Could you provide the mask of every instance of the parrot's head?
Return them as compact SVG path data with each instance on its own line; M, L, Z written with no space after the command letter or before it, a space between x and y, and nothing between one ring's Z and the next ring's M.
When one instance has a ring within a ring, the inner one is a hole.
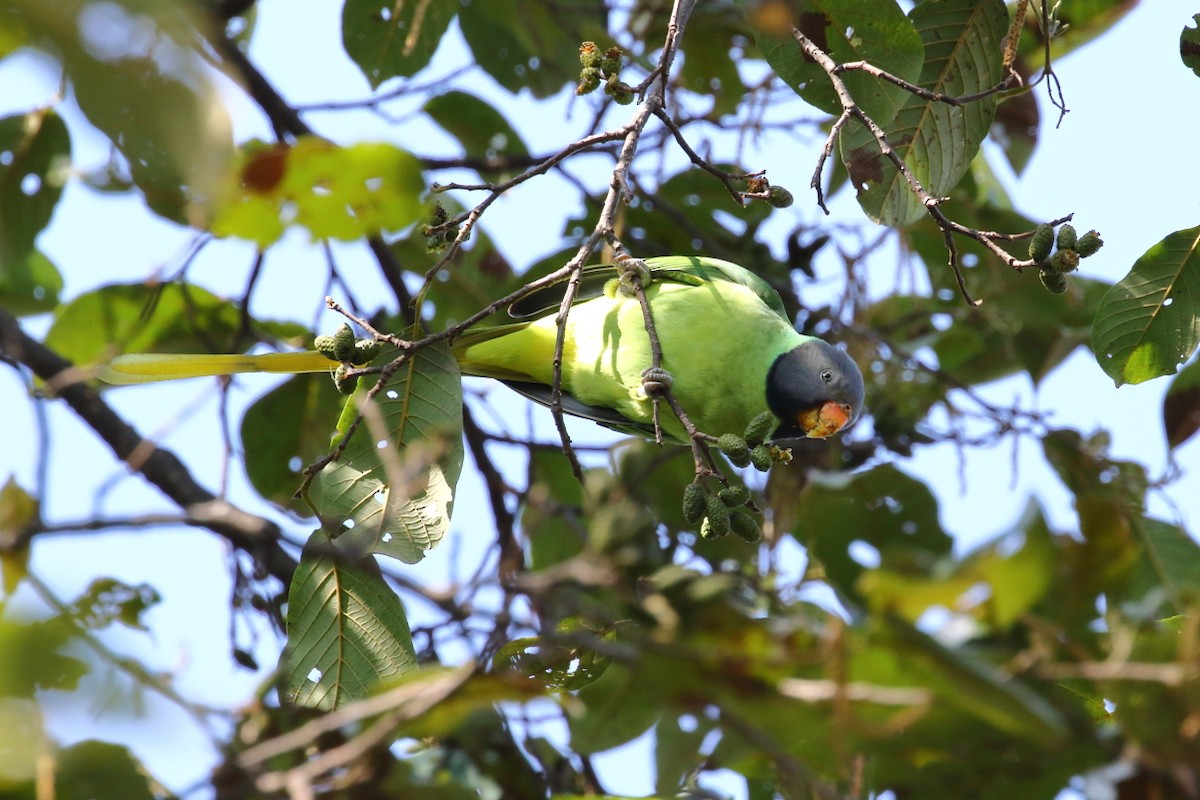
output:
M810 339L776 358L768 373L766 393L769 410L783 422L774 433L774 439L826 438L851 425L861 413L864 401L864 381L858 366L846 353L819 339Z

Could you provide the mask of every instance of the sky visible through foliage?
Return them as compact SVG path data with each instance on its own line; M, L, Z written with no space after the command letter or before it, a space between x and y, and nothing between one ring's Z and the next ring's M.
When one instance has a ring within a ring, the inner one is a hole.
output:
M1178 63L1177 32L1196 10L1177 3L1146 2L1108 34L1056 64L1070 112L1056 131L1042 92L1043 132L1034 161L1008 187L1018 208L1035 220L1075 213L1083 228L1098 228L1105 236L1106 248L1085 266L1094 277L1117 281L1145 249L1172 231L1192 227L1197 216L1194 130L1200 81ZM179 674L181 688L218 705L242 702L259 679L230 668L224 602L230 587L208 583L226 557L221 542L207 533L174 530L64 539L38 547L37 558L63 595L72 597L97 573L155 583L165 598L149 619L154 635L113 632L112 647L150 654L149 660ZM1153 479L1177 468L1189 476L1150 496L1150 512L1196 530L1200 517L1200 442L1185 444L1170 465L1158 415L1166 381L1116 388L1082 349L1044 383L1035 396L1038 408L1085 432L1105 425L1113 430L1112 456L1145 462ZM155 218L127 213L141 201L132 196L103 197L76 184L70 187L40 245L64 271L67 285L75 293L117 280L139 280L178 257L191 235ZM1015 496L1041 498L1051 521L1071 515L1068 496L1036 452L1037 442L1021 440L1020 445L958 453L950 445L921 451L902 466L937 489L945 529L986 539L1014 524ZM352 64L311 58L307 42L320 42L315 52L340 53L336 5L314 3L301 15L285 0L262 0L252 55L294 105L365 96L369 88ZM218 396L208 381L115 392L113 402L142 429L187 455L201 475L221 472L222 438L210 411ZM574 188L554 178L521 189L489 211L483 225L514 264L529 263L560 247L564 213L578 211ZM144 507L153 490L125 477L100 445L67 422L53 443L57 458L90 465L90 482L45 498L64 518L86 517L99 497L107 514ZM177 709L152 699L146 717L105 718L105 738L129 742L158 775L181 787L198 778L190 753L206 744ZM311 305L324 280L324 254L295 231L274 252L255 300L257 314L315 320L317 329L332 328L334 319ZM452 536L412 570L414 578L439 584L475 569L492 525L479 477L467 469L459 486ZM789 223L822 221L807 185L819 139L800 149L792 138L770 136L758 161L797 196ZM0 111L18 111L39 103L56 91L56 78L30 58L0 69ZM610 792L639 794L654 788L646 755L635 748L597 758ZM536 153L561 148L559 122L571 100L511 118ZM321 132L343 143L388 135L377 116L362 111L309 118ZM48 698L49 726L63 742L85 737L101 709L71 707ZM225 262L238 277L254 254L247 244L221 242L199 254L206 281L216 281ZM34 450L32 406L21 405L18 418L7 420L9 455ZM236 140L270 133L253 109L230 87ZM525 417L549 441L555 436L548 414L513 398L502 402L510 421ZM412 125L410 149L431 155L454 148L435 128ZM841 267L831 247L817 259L817 281L803 291L827 295ZM1033 394L1026 376L987 386L985 396L1006 404ZM904 273L903 256L890 244L867 263L881 274ZM268 377L243 378L231 401L246 405L274 381ZM831 224L862 220L854 199L845 192L834 200ZM26 486L34 481L29 462L0 455L0 478L13 471ZM103 161L106 145L81 137L74 140L79 161ZM570 426L580 443L613 441L611 436L585 422ZM231 498L254 503L239 470L229 471ZM463 64L464 52L442 49L435 75ZM343 269L352 270L361 248L333 246ZM0 371L0 398L22 390L10 371ZM277 645L262 631L262 663L272 663ZM469 390L501 395L506 389L474 380ZM243 288L231 282L209 286L234 295ZM484 96L501 91L481 78L478 90ZM787 231L766 229L778 248ZM576 100L571 114L591 113ZM976 541L959 539L958 548L968 550ZM629 112L615 108L613 124Z

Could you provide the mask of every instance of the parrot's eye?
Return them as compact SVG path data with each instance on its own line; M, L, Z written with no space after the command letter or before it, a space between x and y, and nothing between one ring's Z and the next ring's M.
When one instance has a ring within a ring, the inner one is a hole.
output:
M833 371L829 369L825 369L820 373L820 377L823 382L828 384L832 382L834 377Z

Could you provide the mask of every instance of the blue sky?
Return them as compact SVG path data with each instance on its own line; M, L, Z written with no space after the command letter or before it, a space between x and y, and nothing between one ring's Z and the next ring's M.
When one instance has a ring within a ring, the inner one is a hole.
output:
M1105 235L1105 250L1085 263L1091 276L1116 281L1142 252L1170 232L1200 224L1194 134L1200 80L1178 61L1178 33L1195 12L1170 3L1144 3L1112 32L1056 65L1071 112L1058 129L1039 90L1044 120L1039 151L1022 176L1006 176L1016 206L1031 218L1051 218L1073 211L1081 229L1097 228ZM151 635L115 630L104 639L115 651L135 653L174 675L182 693L216 705L235 706L249 699L259 677L235 669L229 657L225 547L209 533L176 529L48 537L35 550L35 567L63 597L72 597L98 574L154 583L165 600L150 616ZM938 488L944 524L964 550L1011 527L1031 496L1038 499L1059 528L1075 527L1068 496L1042 461L1037 441L960 454L946 446L929 449L899 465ZM103 196L72 183L39 245L63 270L69 298L106 282L140 280L179 260L190 234L145 213L138 198ZM1086 351L1079 351L1035 392L1026 379L1011 379L986 387L986 396L1005 405L1020 399L1083 431L1111 429L1113 455L1147 463L1153 478L1168 472L1168 458L1158 416L1166 380L1116 389ZM338 3L311 4L302 16L285 0L262 0L252 56L293 104L367 96L369 89L357 70L340 55ZM211 381L114 391L111 401L145 433L182 453L205 484L259 510L237 464L225 464L216 414L217 395ZM132 477L64 410L51 407L50 477L45 516L58 521L167 508L163 500ZM76 706L77 697L46 697L50 728L65 742L94 735L128 743L175 790L201 778L208 765L195 754L210 751L205 735L169 704L150 699L146 717ZM564 216L580 207L573 188L549 178L513 193L490 209L483 224L514 264L529 263L561 246L561 221L543 219L547 207ZM334 320L318 315L325 270L323 253L296 233L271 252L253 311L332 327ZM468 468L460 485L453 539L411 570L411 576L440 585L471 571L491 521L479 483ZM791 137L773 134L758 144L753 160L769 167L772 181L791 187L798 202L767 236L820 219L806 188L817 151ZM310 115L314 128L340 142L382 138L404 143L425 155L454 154L452 142L420 121L392 130L378 116L364 112ZM36 425L11 370L0 372L0 401L15 410L0 463L0 481L11 472L27 488L35 484ZM522 99L514 122L534 152L555 151L591 114L586 104L565 99L540 108ZM0 110L9 114L43 104L57 91L57 77L28 57L0 64ZM1200 445L1192 441L1176 454L1185 477L1152 496L1152 512L1200 530L1200 498L1194 490ZM191 273L208 287L236 295L253 253L247 245L226 241L206 248ZM609 791L647 794L653 782L645 747L600 760ZM502 404L507 417L552 437L548 416L484 382L471 382ZM270 135L264 121L234 87L223 87L239 139ZM342 268L364 275L359 294L388 296L360 247L335 247ZM67 112L79 163L96 167L108 154L75 113ZM835 289L840 266L831 247L818 261L817 294ZM232 393L235 406L243 406L275 382L260 376L241 379ZM898 270L894 247L869 267L872 280L885 281ZM854 199L839 195L831 222L861 221ZM468 57L460 45L439 52L435 70L448 71ZM609 441L611 437L585 422L571 428L581 440ZM507 103L509 96L482 77L475 90ZM268 635L258 647L263 663L270 663L275 646ZM593 158L580 175L602 176L605 165ZM786 563L798 571L804 564L798 548L790 548ZM631 111L616 108L605 122L620 125ZM303 538L304 525L289 527ZM19 602L37 605L27 593Z

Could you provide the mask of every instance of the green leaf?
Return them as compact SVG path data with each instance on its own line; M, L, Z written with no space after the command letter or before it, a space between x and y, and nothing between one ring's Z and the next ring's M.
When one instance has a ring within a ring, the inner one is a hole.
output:
M507 90L514 93L527 89L537 98L545 98L561 90L565 84L577 82L580 69L579 46L584 40L602 43L608 34L607 5L604 0L561 0L553 4L529 0L469 0L459 11L460 28L479 66Z
M988 723L1012 735L1049 745L1061 742L1068 733L1066 722L1055 708L1025 685L1005 675L984 661L947 647L909 623L890 617L881 631L883 637L896 648L898 654L927 676L926 684L937 688L947 699Z
M1031 91L1025 91L1007 97L1000 101L996 111L991 137L1001 145L1006 159L1016 175L1021 175L1032 157L1039 137L1040 112L1035 93Z
M63 279L57 267L40 251L31 250L18 260L0 262L0 305L17 316L52 311L59 305Z
M490 104L473 95L458 90L435 96L425 103L424 110L431 120L459 141L468 157L489 161L495 160L503 165L506 158L528 156L529 152L524 142L505 117ZM489 180L503 181L516 174L517 170L480 169L480 174Z
M19 485L11 474L0 488L0 594L11 596L29 573L30 548L27 540L22 541L29 529L40 520L40 500Z
M407 674L416 668L416 657L404 608L370 556L354 561L321 531L315 531L307 543L289 589L287 621L288 641L279 668L288 699L297 705L328 710L368 696L382 680Z
M60 800L153 800L160 796L151 787L151 781L144 768L127 747L97 740L86 740L68 747L58 755L54 779L54 796Z
M152 212L182 224L196 219L197 211L192 207L205 202L218 176L232 154L231 125L220 102L206 92L198 92L193 85L160 71L159 62L151 58L127 58L110 61L88 61L71 73L78 103L91 122L109 137L128 163L130 174Z
M1162 413L1164 430L1169 449L1175 449L1192 437L1200 428L1200 361L1194 361L1181 370L1171 382L1164 397Z
M742 59L735 57L746 35L742 16L736 8L724 3L701 4L695 7L683 42L684 58L678 77L681 86L712 102L711 118L715 119L736 114L747 90L740 76L737 63ZM660 35L658 29L670 18L665 15L654 15L652 31L648 30L642 41L654 41L650 36L665 35L665 26Z
M655 730L655 792L662 797L672 797L682 790L690 777L697 773L705 759L703 743L713 727L709 721L701 718L689 729L684 728L676 716L660 718Z
M1103 299L1097 312L1093 329L1093 349L1100 366L1119 386L1125 383L1138 383L1172 373L1196 350L1200 337L1200 227L1173 232L1144 253L1124 278L1112 287Z
M794 26L837 63L866 61L893 75L915 83L922 73L925 50L921 35L896 3L871 0L813 0L802 4L803 12L785 22L778 16L783 3L745 2L746 16L763 56L779 76L807 102L832 115L841 115L842 106L825 71L805 55L790 33ZM910 97L906 90L859 71L849 71L840 75L851 94L863 110L880 125L887 125Z
M391 77L406 77L416 74L428 64L456 14L458 3L435 0L431 2L395 2L391 0L346 0L342 14L342 41L345 51L358 66L374 89Z
M1200 597L1200 545L1180 527L1152 518L1145 517L1136 520L1132 526L1140 549L1138 561L1134 567L1124 596L1136 602L1144 599L1152 592L1158 594L1160 602L1155 604L1153 613L1161 615L1159 608L1163 603L1172 613L1186 614Z
M33 783L39 772L39 759L43 758L49 747L43 724L42 712L34 698L10 697L0 693L0 794L6 798L36 798ZM18 794L13 789L20 783L28 784L28 793Z
M308 516L313 509L293 496L302 482L301 470L326 454L345 400L328 374L295 375L258 399L247 409L241 424L241 438L247 476L258 492L269 501Z
M204 215L203 207L232 151L231 121L214 88L208 54L200 52L210 33L210 16L200 3L147 0L114 0L99 6L80 0L46 3L39 0L15 0L13 12L29 34L31 43L61 60L77 103L90 122L108 136L128 164L129 173L152 211L179 223L197 223Z
M520 510L520 525L528 544L528 567L534 571L540 571L573 558L583 551L586 540L586 521L583 517L583 489L572 473L569 462L560 451L539 448L529 452L528 489Z
M45 344L76 364L89 365L107 361L122 352L222 352L232 345L241 328L241 315L235 305L199 287L186 284L139 284L111 284L80 296L58 309Z
M51 311L58 303L63 280L56 267L34 247L35 238L48 224L62 191L64 181L70 167L71 143L66 125L58 115L48 109L0 119L0 227L0 305L18 315Z
M1181 30L1179 46L1181 61L1200 78L1200 14L1195 14L1192 19L1198 23L1198 27L1190 27L1186 26Z
M375 552L415 564L423 558L424 552L439 543L449 529L454 490L462 464L462 395L458 367L448 347L441 343L425 348L409 357L373 401L366 398L366 389L361 387L346 404L335 439L345 434L361 406L365 419L339 459L324 468L313 483L311 500L322 518L350 525L337 540L339 547L354 552Z
M596 629L577 617L570 617L557 624L554 637L525 637L511 641L500 647L493 658L495 664L548 688L556 690L574 691L583 688L598 679L610 665L611 659L598 653L592 648L579 644L567 644L555 641L555 637L589 636L598 641L612 642L616 639L614 629Z
M234 169L228 170L215 202L211 228L217 236L236 236L254 241L263 247L273 244L290 225L306 227L315 241L329 238L347 240L401 229L418 220L424 208L420 198L425 186L418 161L406 151L387 143L359 143L342 148L318 137L303 137L292 145L254 143L242 149Z
M63 653L74 640L75 628L62 617L39 621L25 621L0 618L0 653L5 653L5 658L0 660L0 697L32 698L37 690L70 691L76 689L79 681L88 671L86 664L78 659Z
M998 84L1002 77L1000 56L1009 18L1002 0L929 0L914 7L910 17L925 45L925 61L918 84L927 90L953 96L973 94ZM883 126L893 149L929 194L935 198L947 194L966 172L990 128L995 110L995 99L988 98L958 107L913 96L909 98L891 123ZM927 212L891 161L882 155L872 134L862 124L850 124L840 138L840 152L856 188L860 205L870 218L887 226L900 227L919 220Z
M612 663L599 678L581 690L577 696L584 703L585 713L568 718L572 747L579 753L590 754L609 750L631 741L650 729L659 718L663 710L657 690L635 670L618 663Z
M926 569L950 552L952 541L939 524L937 500L926 485L889 464L877 467L848 479L839 475L824 481L813 481L802 491L792 534L802 542L808 542L814 554L825 567L827 579L839 590L853 594L855 583L865 568L851 556L851 546L858 540L878 550L882 567Z
M0 118L0 219L5 220L0 230L0 265L6 272L26 258L33 251L35 238L46 226L62 193L63 185L70 168L71 142L66 125L58 115L47 109L24 114Z
M1048 531L1038 525L1026 525L967 557L946 574L940 568L924 574L885 569L875 569L865 572L857 582L857 590L868 602L875 613L893 613L914 624L930 608L938 606L960 613L969 613L997 629L1007 629L1044 597L1054 577L1056 550ZM967 605L963 602L968 592L977 591L982 585L987 587L987 596ZM1012 542L1018 538L1023 539L1020 547L1010 554Z

